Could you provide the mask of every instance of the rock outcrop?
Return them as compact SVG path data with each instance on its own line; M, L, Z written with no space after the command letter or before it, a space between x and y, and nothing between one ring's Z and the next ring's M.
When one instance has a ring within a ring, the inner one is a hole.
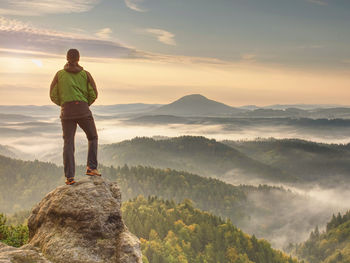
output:
M29 244L18 249L2 245L0 249L0 263L40 262L65 263L141 263L142 259L139 240L129 232L123 222L121 212L121 193L116 183L112 183L99 177L89 177L78 182L72 186L62 186L49 193L33 210L28 220L29 234Z

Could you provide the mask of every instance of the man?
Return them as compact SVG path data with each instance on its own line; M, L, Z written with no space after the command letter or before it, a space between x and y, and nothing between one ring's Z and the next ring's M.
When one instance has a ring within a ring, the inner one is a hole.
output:
M63 154L64 171L66 178L66 184L70 185L74 184L75 169L74 150L75 150L74 141L75 134L78 124L86 134L88 141L88 147L87 168L86 175L95 176L101 176L97 169L97 157L98 137L94 120L89 107L96 99L98 94L95 82L90 73L86 71L78 64L80 57L78 49L70 49L67 53L67 62L62 70L57 72L50 86L50 97L53 102L61 107L61 113L60 117L62 126L64 143Z

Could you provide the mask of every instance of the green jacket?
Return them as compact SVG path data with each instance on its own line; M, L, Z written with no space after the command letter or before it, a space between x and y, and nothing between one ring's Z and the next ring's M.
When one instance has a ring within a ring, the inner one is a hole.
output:
M70 72L64 69L58 71L55 77L54 82L56 78L56 84L51 88L50 93L50 97L53 102L61 107L65 102L76 101L82 101L87 102L89 106L97 99L97 95L89 80L87 72L81 68L81 70L77 72Z

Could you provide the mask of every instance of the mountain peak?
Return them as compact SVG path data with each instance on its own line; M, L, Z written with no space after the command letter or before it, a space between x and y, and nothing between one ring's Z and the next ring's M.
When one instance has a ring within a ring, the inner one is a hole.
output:
M183 100L197 100L195 99L209 100L208 98L200 94L192 94L184 96L179 99L178 100L178 101Z
M186 116L218 116L229 115L236 112L240 110L216 101L209 99L204 96L200 94L191 94L182 97L179 99L171 103L158 108L151 112L151 114L165 115Z

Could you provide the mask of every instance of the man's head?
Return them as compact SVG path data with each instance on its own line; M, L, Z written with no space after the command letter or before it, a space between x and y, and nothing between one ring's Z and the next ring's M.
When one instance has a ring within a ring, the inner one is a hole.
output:
M76 49L69 49L67 52L67 61L70 63L75 63L79 61L80 57L79 51Z

